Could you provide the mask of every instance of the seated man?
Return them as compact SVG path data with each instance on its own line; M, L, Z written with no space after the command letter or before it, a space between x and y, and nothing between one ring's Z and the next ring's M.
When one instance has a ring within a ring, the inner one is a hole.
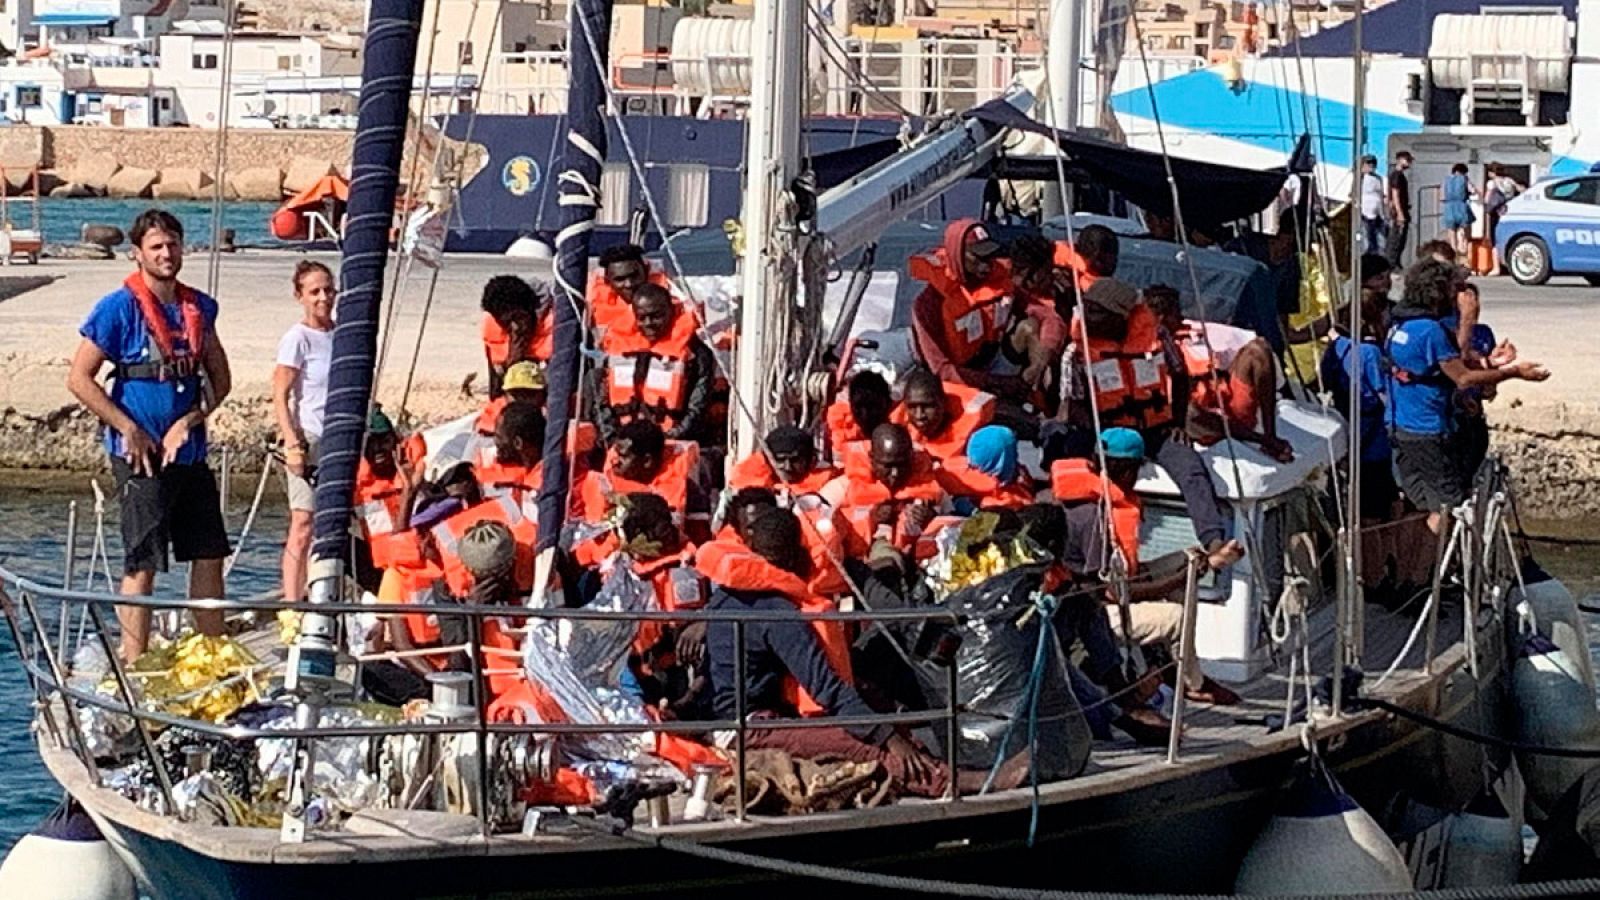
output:
M906 428L888 422L875 429L866 449L857 445L847 460L844 475L834 480L822 493L843 515L849 527L845 544L852 557L862 558L875 541L885 540L902 553L913 552L917 538L948 502L947 494L935 478L932 461L914 443Z
M1189 385L1184 420L1185 433L1199 444L1210 445L1230 437L1259 446L1265 454L1282 463L1293 460L1293 449L1276 434L1277 365L1268 342L1241 328L1185 319L1180 311L1178 291L1166 285L1154 285L1144 291L1145 301L1157 318L1170 369L1176 373L1181 366ZM1174 378L1174 393L1182 387Z
M553 312L551 302L543 297L523 278L512 275L499 275L489 279L483 290L481 304L483 310L482 335L489 375L489 392L492 399L501 396L502 380L508 367L525 360L548 362L553 350Z
M911 258L910 275L928 285L914 301L912 311L913 345L918 358L943 381L962 384L1004 396L1026 394L1019 376L991 371L997 362L1004 363L1002 348L1010 318L1011 275L1000 245L990 237L987 227L970 218L951 222L945 233L944 245L925 256Z
M1068 256L1040 234L1026 234L1013 241L1009 249L1014 293L1011 343L1027 361L1021 373L1022 381L1035 391L1044 390L1055 372L1067 341L1066 323L1058 309L1057 297L1077 275L1071 267L1061 265Z
M500 395L491 398L478 415L474 427L482 445L477 461L482 464L493 463L492 443L500 413L508 403L519 401L535 403L541 410L545 408L547 393L544 371L540 364L530 360L521 360L507 367L500 382Z
M411 471L403 457L398 436L390 419L380 410L374 410L369 419L368 434L357 472L354 507L359 537L356 552L357 579L367 590L375 590L382 570L391 567L399 557L410 557L409 513L421 479Z
M632 320L606 330L599 344L605 360L594 370L589 394L593 397L595 422L605 443L614 440L620 426L642 419L658 423L670 439L698 441L705 424L715 379L715 363L710 349L697 337L694 317L681 308L664 288L648 283L633 293Z
M698 450L694 444L666 440L660 428L649 419L629 423L619 429L602 468L585 474L576 492L580 519L592 523L600 523L610 515L618 496L636 492L654 493L662 497L679 523L683 522L693 506L697 512L704 510L705 501L695 482L698 465Z
M1017 436L1009 429L999 425L988 425L974 431L968 440L964 455L949 460L936 471L936 479L952 497L955 513L969 515L978 508L1018 510L1035 502L1036 489L1033 479L1019 461Z
M1103 479L1094 460L1059 460L1052 468L1052 487L1058 501L1065 505L1066 531L1062 561L1076 580L1099 584L1102 573L1113 569L1113 553L1120 554L1127 573L1128 618L1125 624L1113 588L1108 590L1107 602L1116 605L1109 611L1112 630L1140 645L1163 644L1175 658L1181 648L1189 654L1184 689L1190 699L1227 705L1239 700L1231 691L1206 679L1193 656L1193 647L1182 648L1183 603L1169 602L1170 596L1183 590L1192 554L1182 550L1148 561L1139 558L1139 528L1142 511L1135 489L1146 454L1143 438L1131 428L1110 428L1104 433L1102 444L1107 464ZM1212 571L1221 571L1243 557L1243 546L1231 539L1199 558ZM1110 530L1101 492L1105 486L1110 488Z
M525 517L537 522L537 495L542 486L542 466L546 421L541 408L531 402L517 401L506 406L498 422L495 437L495 463L477 468L476 472L483 495L488 498L507 497L520 508Z
M874 428L888 421L894 403L890 386L881 374L868 368L856 372L849 380L846 399L836 401L827 408L826 419L830 451L836 464L844 459L847 447L855 443L867 440Z
M598 270L591 279L588 289L589 320L594 330L591 343L597 346L608 330L628 324L632 320L632 302L638 289L647 284L670 290L670 282L665 273L655 269L646 261L643 249L633 244L623 244L608 248L601 253L598 260Z
M834 757L883 764L898 789L921 796L940 797L946 790L949 774L910 738L889 726L860 726L793 729L762 729L760 720L795 717L799 711L786 695L784 683L792 678L825 716L869 716L874 713L839 669L812 624L798 619L746 623L744 627L743 667L746 707L755 727L746 734L747 747L782 750L798 758ZM712 588L708 609L721 611L782 612L792 610L809 594L804 581L810 563L801 549L800 525L792 513L770 509L757 515L747 527L748 554L724 557L718 570L711 574ZM706 643L714 708L719 718L732 718L736 713L737 641L734 622L723 620L709 624Z
M697 548L685 540L666 503L657 494L631 493L625 499L627 509L613 543L616 550L625 553L633 574L652 588L658 608L668 611L702 608L706 599L703 581L692 565ZM660 622L641 622L628 664L635 683L623 687L636 688L646 704L674 715L693 709L704 686L703 656L704 622L693 623L698 633L685 633L689 627L670 626ZM689 666L700 670L691 674Z
M1083 295L1083 318L1072 320L1075 346L1061 418L1066 421L1062 452L1046 453L1046 459L1093 456L1094 428L1128 427L1141 432L1146 448L1178 487L1201 545L1213 552L1222 545L1227 526L1207 466L1189 442L1176 417L1187 410L1186 372L1175 373L1167 360L1155 315L1133 288L1111 277L1100 277Z
M728 487L733 490L749 487L764 487L787 494L801 494L816 493L839 474L831 468L817 465L816 448L810 433L794 425L780 425L767 434L764 450L759 448L748 457L737 464L728 480Z
M927 453L937 463L942 464L964 453L968 439L977 430L988 424L994 416L994 397L963 385L944 383L928 369L918 367L908 373L903 381L901 404L891 413L890 421L906 427L917 447Z

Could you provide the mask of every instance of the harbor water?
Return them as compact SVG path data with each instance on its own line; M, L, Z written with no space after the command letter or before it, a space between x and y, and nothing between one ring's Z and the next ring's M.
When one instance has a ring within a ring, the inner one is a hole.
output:
M78 568L76 584L82 587L88 577L85 564L97 531L90 488L72 492L28 490L14 477L0 492L0 565L47 583L59 584L63 573L68 503L76 499L79 510ZM0 758L7 762L0 784L0 856L59 802L63 793L41 765L33 745L29 686L14 658L11 636L0 630ZM279 551L287 520L281 500L269 496L244 543L244 548L227 584L232 595L241 596L273 588L278 578ZM1571 543L1536 545L1537 558L1553 574L1567 583L1579 599L1600 590L1600 548L1575 537ZM227 518L232 533L237 535L245 518L253 484L236 481ZM120 575L120 546L115 506L108 500L104 534L111 553L110 575ZM1589 616L1590 648L1600 670L1600 616ZM157 583L168 591L182 591L182 571L178 570L160 577ZM99 565L91 580L96 590L103 590L107 579ZM1600 528L1566 529L1566 534L1595 534ZM47 606L41 613L52 622L54 611ZM101 476L101 484L109 489L109 477Z
M210 244L212 205L209 201L158 201L135 199L85 198L47 198L40 201L40 222L46 243L76 243L79 239L83 223L114 225L126 231L137 214L152 205L163 207L178 216L185 226L187 241L192 244ZM222 206L222 227L235 230L235 244L243 246L280 245L269 231L269 218L279 205L268 202L241 202L226 202ZM7 200L7 216L15 227L31 227L31 213L27 205L12 198Z

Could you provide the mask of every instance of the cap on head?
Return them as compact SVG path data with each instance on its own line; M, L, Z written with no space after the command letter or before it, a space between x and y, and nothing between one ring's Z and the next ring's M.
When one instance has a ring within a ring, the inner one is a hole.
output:
M515 540L510 530L503 522L485 520L471 524L460 540L457 551L462 564L476 577L487 577L504 573L510 569L515 560Z
M799 454L814 452L814 444L810 433L794 425L785 424L775 427L766 437L768 448L773 454Z
M1105 430L1102 434L1102 445L1107 459L1143 460L1146 455L1144 439L1138 431L1127 428L1118 427Z
M546 388L544 371L538 364L532 361L524 360L516 363L507 368L502 381L502 389L507 391L514 390L542 390Z
M1086 303L1097 306L1106 311L1126 316L1138 304L1139 296L1136 289L1124 282L1112 277L1102 277L1095 280L1083 296Z
M381 409L374 408L369 416L368 427L368 433L372 435L383 435L393 433L395 429L392 422Z
M987 259L997 256L1001 249L1000 244L991 237L987 228L983 225L977 224L968 229L963 238L963 249L980 259Z

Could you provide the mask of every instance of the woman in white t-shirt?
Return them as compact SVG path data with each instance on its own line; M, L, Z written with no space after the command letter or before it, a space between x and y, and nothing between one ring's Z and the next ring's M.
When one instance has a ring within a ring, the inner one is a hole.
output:
M303 319L291 327L280 340L273 380L273 407L284 450L290 522L281 564L284 598L297 601L305 598L307 562L312 536L314 490L311 483L317 459L317 449L322 430L331 355L335 286L331 270L322 263L302 260L295 268L293 279L295 297L303 308Z

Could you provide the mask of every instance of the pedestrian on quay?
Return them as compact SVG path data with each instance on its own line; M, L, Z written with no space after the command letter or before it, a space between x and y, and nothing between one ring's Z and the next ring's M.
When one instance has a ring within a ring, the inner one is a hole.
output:
M273 378L273 408L282 443L290 519L281 564L282 588L286 600L304 600L314 505L313 479L318 457L331 356L335 283L331 270L322 263L302 259L296 266L292 280L295 297L303 310L303 318L290 327L279 342Z
M190 564L188 591L191 598L223 598L223 561L230 551L215 476L207 464L206 421L231 391L231 376L227 356L216 330L217 301L178 280L183 260L183 226L173 214L153 207L139 214L129 232L136 270L115 290L98 301L79 330L83 338L72 360L67 382L70 392L105 425L105 443L119 494L124 563L120 592L127 596L152 594L156 571L167 571L169 547L173 558ZM148 607L117 606L123 659L131 661L147 649L151 615ZM205 635L222 635L224 622L221 610L195 611L195 627ZM109 393L96 379L107 362L113 367Z
M1385 203L1385 183L1377 173L1377 158L1369 154L1362 157L1362 173L1360 209L1362 221L1364 242L1364 253L1382 253L1383 241L1386 231L1384 219Z
M1510 201L1525 190L1525 186L1521 184L1509 175L1504 166L1497 162L1491 162L1486 169L1486 179L1483 192L1485 221L1484 236L1491 247L1498 248L1496 231L1498 222Z
M1401 151L1395 155L1388 177L1387 205L1390 222L1385 254L1393 268L1397 269L1401 267L1408 236L1412 209L1409 178L1407 172L1413 163L1413 156L1409 152Z
M1468 259L1470 229L1475 219L1470 200L1478 193L1468 177L1468 168L1463 162L1452 165L1451 173L1441 186L1441 226L1446 240L1459 258Z

